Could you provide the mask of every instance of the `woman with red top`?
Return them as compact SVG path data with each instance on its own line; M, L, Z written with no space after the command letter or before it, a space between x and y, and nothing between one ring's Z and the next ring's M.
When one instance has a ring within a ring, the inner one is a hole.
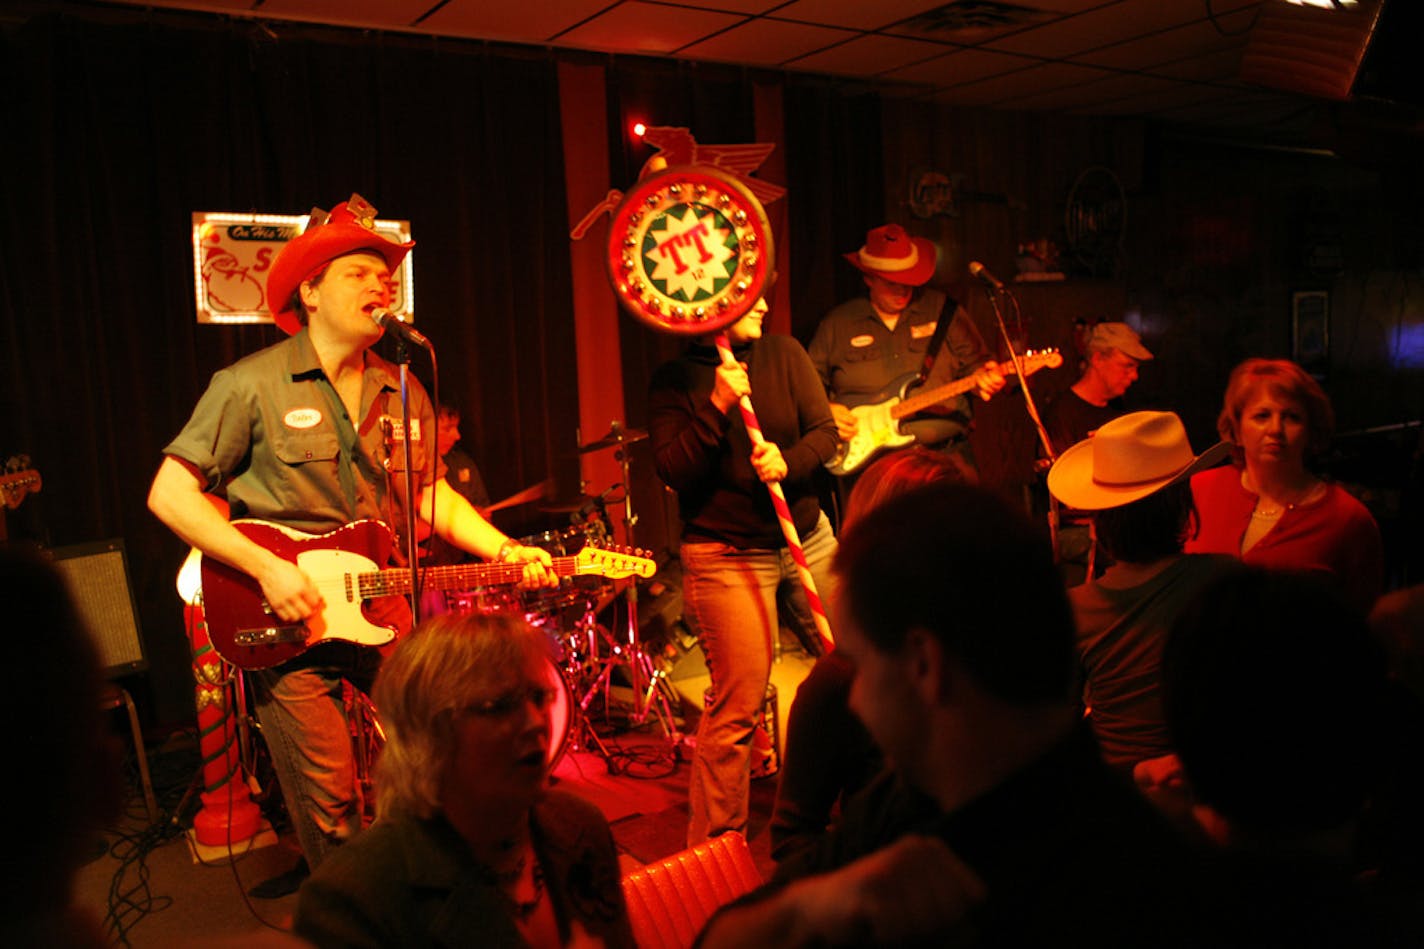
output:
M1268 567L1315 571L1329 575L1341 591L1361 610L1368 610L1383 589L1383 551L1378 527L1365 506L1337 485L1324 481L1307 467L1307 461L1326 449L1335 421L1330 401L1316 381L1292 361L1252 358L1237 366L1230 377L1217 427L1222 437L1233 444L1234 464L1196 474L1190 483L1200 518L1200 532L1185 545L1188 553L1230 553L1249 563Z

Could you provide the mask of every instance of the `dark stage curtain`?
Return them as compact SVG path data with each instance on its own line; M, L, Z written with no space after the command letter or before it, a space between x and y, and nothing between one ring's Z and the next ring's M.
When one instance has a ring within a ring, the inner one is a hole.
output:
M442 394L463 408L465 438L497 498L551 475L574 443L576 381L555 64L540 52L521 59L473 45L154 13L146 23L131 16L108 22L55 14L8 26L0 42L7 141L0 155L0 349L4 355L0 453L28 452L43 475L43 490L10 514L11 533L37 535L54 545L122 536L154 669L162 721L185 720L187 651L173 579L185 550L145 509L146 492L164 446L180 429L213 371L280 338L276 328L195 324L190 212L201 210L302 212L362 193L387 217L410 219L416 240L414 278L417 321L441 355ZM413 369L429 384L429 364L417 353Z
M788 198L793 336L808 344L821 318L836 304L865 292L860 274L840 257L862 246L866 231L887 221L883 192L881 110L879 96L867 90L809 77L789 77L785 88L786 164L788 181L793 183Z

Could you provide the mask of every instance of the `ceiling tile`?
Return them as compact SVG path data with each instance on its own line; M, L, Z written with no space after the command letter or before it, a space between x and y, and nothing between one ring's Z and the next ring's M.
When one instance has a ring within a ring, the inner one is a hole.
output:
M1206 51L1229 49L1238 51L1244 48L1247 36L1228 38L1221 35L1207 23L1197 23L1093 50L1073 57L1075 62L1125 69L1150 69L1158 64L1172 62L1194 56Z
M841 43L860 34L851 31L795 24L769 19L754 19L682 50L680 54L694 58L777 66L802 56ZM797 63L793 68L803 68Z
M881 35L865 35L839 46L806 56L789 64L790 68L801 70L867 77L902 69L907 66L943 54L946 50L942 45Z
M1034 62L1023 57L972 49L951 52L932 60L885 73L881 78L892 80L946 86L968 82L1033 66Z
M876 0L872 3L865 0L792 0L794 1L775 10L775 17L811 23L863 30L877 30L942 6L946 0Z
M646 53L670 53L697 42L710 35L745 21L742 15L692 9L630 0L559 36L558 43L600 50Z
M258 10L262 16L294 19L349 26L405 30L434 4L428 0L343 0L338 5L326 0L266 0Z
M195 10L218 13L226 13L248 11L257 0L204 0L200 3L193 0L112 0L121 5L151 7L186 10Z
M1234 81L1239 74L1244 47L1239 47L1191 57L1175 62L1163 64L1150 70L1151 74L1163 77L1201 82Z
M755 15L769 12L784 4L786 0L688 0L682 5L690 5L706 9L736 13Z
M1124 0L1095 10L992 40L984 45L990 48L1054 59L1063 58L1126 40L1200 21L1203 17L1202 0Z
M514 42L543 43L607 8L611 0L545 0L523 3L493 3L486 0L451 0L420 22L421 29L446 35ZM438 0L424 0L427 9L436 6Z

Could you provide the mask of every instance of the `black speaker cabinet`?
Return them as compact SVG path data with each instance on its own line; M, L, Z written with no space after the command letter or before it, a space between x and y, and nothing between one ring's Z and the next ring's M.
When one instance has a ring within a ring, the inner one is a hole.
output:
M65 577L81 617L90 631L98 650L101 664L109 678L146 670L147 663L137 617L137 612L129 581L124 547L121 538L53 549L51 554L56 565Z

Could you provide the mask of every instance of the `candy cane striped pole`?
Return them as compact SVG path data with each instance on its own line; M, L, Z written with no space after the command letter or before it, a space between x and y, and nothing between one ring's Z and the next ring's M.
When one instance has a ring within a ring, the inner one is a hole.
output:
M789 506L780 483L770 481L767 485L780 527L794 561L818 631L827 650L834 648L834 640L824 605L820 597L806 559L803 547L791 515ZM743 395L738 402L745 426L754 446L758 446L765 442L749 395ZM736 365L736 361L726 334L717 334L716 345L723 363Z

